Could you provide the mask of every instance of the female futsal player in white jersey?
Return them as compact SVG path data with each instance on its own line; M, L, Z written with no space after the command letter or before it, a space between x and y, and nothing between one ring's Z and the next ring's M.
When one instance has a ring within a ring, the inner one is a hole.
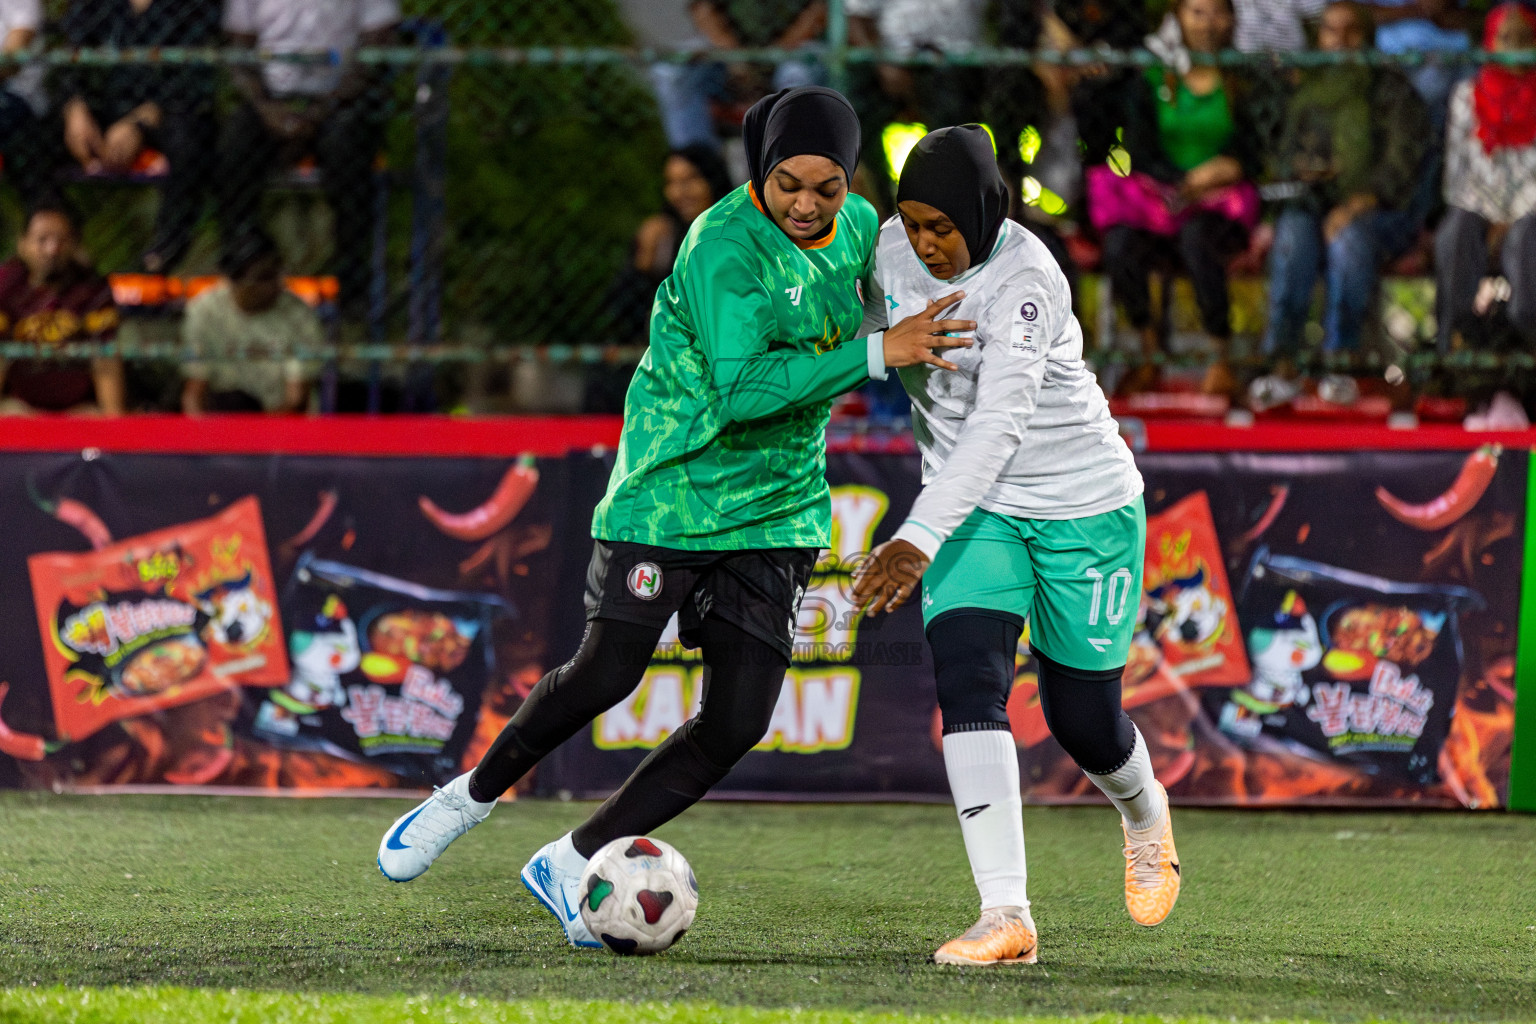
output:
M913 429L923 460L924 487L902 527L874 552L856 586L855 601L872 614L901 605L921 583L925 631L934 657L946 769L981 903L980 921L933 955L942 964L1034 963L1039 945L1028 901L1018 762L1006 712L1018 641L1028 621L1030 647L1040 664L1039 698L1052 734L1124 818L1125 901L1133 921L1151 927L1166 918L1179 892L1179 868L1164 791L1154 777L1145 742L1121 708L1120 682L1137 616L1146 532L1141 479L1094 376L1083 363L1083 341L1066 280L1044 245L1006 214L1007 196L989 136L981 126L963 125L932 132L908 155L898 187L898 213L883 225L877 242L873 287L867 288L865 333L893 325L957 289L966 296L949 316L977 321L974 346L951 355L955 373L919 365L899 371L913 402Z

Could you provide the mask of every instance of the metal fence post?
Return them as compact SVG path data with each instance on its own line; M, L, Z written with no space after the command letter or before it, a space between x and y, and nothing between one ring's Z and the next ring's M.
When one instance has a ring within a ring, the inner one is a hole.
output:
M827 0L827 33L829 81L832 87L842 93L847 94L847 56L848 42L847 19L843 0Z

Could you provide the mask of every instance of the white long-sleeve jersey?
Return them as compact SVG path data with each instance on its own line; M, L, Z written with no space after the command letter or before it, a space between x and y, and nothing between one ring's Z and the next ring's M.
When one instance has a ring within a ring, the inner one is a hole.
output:
M899 217L893 216L881 227L872 279L866 286L864 335L922 313L929 301L959 290L967 297L944 317L977 321L974 347L945 350L942 355L959 368L949 372L927 364L901 368L901 380L913 403L913 430L923 463L923 488L896 537L912 543L930 557L977 506L1012 517L1057 520L1083 518L1121 508L1143 492L1143 481L1109 411L1105 396L1083 361L1083 336L1071 307L1069 285L1047 248L1018 222L1006 220L990 258L948 282L932 276L911 247Z

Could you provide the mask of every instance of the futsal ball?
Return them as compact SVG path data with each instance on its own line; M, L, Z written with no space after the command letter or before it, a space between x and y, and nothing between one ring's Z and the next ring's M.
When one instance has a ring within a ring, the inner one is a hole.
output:
M648 955L664 951L680 940L694 920L699 894L692 868L677 850L664 842L644 837L624 837L608 843L592 857L582 878L580 913L590 933L615 953L626 955Z

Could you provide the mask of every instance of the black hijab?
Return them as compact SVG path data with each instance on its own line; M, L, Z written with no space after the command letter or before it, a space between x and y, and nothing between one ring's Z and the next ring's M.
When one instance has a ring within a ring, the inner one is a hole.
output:
M860 153L861 131L858 117L849 101L834 89L811 86L778 91L761 99L748 110L742 125L742 135L751 183L761 202L767 176L779 163L794 156L815 155L826 157L842 168L850 185Z
M1007 213L1008 193L999 171L990 135L979 125L969 124L939 129L923 137L910 152L902 169L897 194L897 204L908 200L924 203L944 213L956 226L967 245L973 267L990 256Z

